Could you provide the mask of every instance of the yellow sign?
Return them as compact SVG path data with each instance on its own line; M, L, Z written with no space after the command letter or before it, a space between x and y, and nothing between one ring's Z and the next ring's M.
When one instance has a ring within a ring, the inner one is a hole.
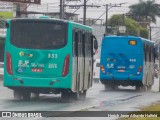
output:
M129 43L129 45L136 45L138 43L134 40L130 40Z

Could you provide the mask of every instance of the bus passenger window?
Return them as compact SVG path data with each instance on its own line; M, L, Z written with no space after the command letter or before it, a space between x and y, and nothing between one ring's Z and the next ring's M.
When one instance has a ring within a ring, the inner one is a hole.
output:
M75 31L75 52L76 54L74 55L78 56L78 47L79 49L78 42L78 38L79 40L78 35L78 31Z
M86 36L85 38L85 32L83 32L82 39L82 54L84 58L85 56L85 48L86 38L85 40Z
M72 47L73 51L72 49L73 53L73 57L76 56L76 50L75 47L76 49L75 44L76 44L75 41L76 37L75 39L76 33L74 28L72 31Z
M149 56L150 52L148 44L146 47L146 62L149 62Z

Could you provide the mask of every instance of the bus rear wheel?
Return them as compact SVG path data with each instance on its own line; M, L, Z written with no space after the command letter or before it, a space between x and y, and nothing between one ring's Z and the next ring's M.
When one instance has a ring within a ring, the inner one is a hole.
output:
M104 84L105 86L105 90L108 91L114 90L118 89L118 85L110 84Z
M151 91L152 85L148 85L147 87L147 91Z
M62 91L61 94L61 98L64 100L69 100L70 96L71 96L69 92L66 90L67 91Z
M23 100L30 100L31 94L31 92L27 91L23 91L22 97L23 95Z
M14 90L13 92L14 100L22 100L22 92L19 90Z
M136 91L139 92L140 92L141 88L141 86L136 86Z
M79 97L82 101L83 100L86 98L87 90L82 90L84 91L80 92Z
M32 92L31 94L31 98L32 97L35 99L39 99L39 97L40 93Z

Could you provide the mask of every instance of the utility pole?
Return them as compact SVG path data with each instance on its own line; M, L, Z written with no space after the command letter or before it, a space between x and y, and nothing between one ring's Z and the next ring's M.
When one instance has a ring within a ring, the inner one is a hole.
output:
M62 19L62 1L64 0L60 0L60 19Z
M106 22L105 27L106 25L105 29L105 33L107 36L108 26L108 9L109 11L108 7L108 3L106 6Z
M64 3L65 5L65 0L60 0L60 19L64 19L64 13L65 15L64 10L64 5L65 7Z
M109 9L111 9L113 7L121 7L122 4L126 4L124 3L121 3L117 4L110 4L102 5L106 7L106 22L105 27L106 25L105 31L106 36L107 35L108 29L108 13Z
M74 12L72 13L74 13L79 9L81 8L79 7L84 7L83 12L84 12L83 15L83 24L86 25L86 11L88 7L92 7L90 8L94 7L98 7L97 8L101 6L95 5L91 4L93 5L87 5L87 1L89 0L84 0L84 4L80 5L64 5L67 6L72 9L78 9Z
M152 36L155 35L155 34L152 35L152 28L156 29L160 29L160 27L158 26L150 26L148 27L149 31L149 39L152 40ZM158 33L157 31L156 35Z
M16 16L17 18L21 17L20 10L20 4L18 2L16 5Z
M84 7L83 20L83 24L86 25L86 0L84 0Z
M151 26L149 26L149 28L150 40L152 40L152 38L151 34L152 30Z

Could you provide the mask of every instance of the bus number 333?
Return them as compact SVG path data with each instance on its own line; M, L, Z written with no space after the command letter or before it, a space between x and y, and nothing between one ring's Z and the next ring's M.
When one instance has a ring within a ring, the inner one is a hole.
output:
M48 54L48 58L58 58L58 55L56 54Z

